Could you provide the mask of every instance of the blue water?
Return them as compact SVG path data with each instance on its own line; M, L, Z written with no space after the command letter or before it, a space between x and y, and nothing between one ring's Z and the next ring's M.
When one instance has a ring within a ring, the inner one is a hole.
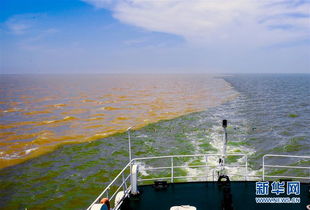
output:
M310 155L310 131L309 127L310 123L310 74L292 74L274 75L270 75L237 75L225 78L241 95L233 102L235 110L227 112L233 112L236 118L245 120L246 124L244 125L252 129L247 138L256 139L251 146L258 152L280 152L284 154ZM297 147L285 150L275 149L292 143L292 138L298 139L295 141Z

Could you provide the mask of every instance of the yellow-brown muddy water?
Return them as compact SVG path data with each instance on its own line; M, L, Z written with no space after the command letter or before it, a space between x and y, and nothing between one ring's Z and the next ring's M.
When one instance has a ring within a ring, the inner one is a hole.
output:
M123 132L129 127L139 128L153 122L165 119L169 119L193 112L205 110L209 107L213 107L233 98L236 94L228 84L223 79L208 75L27 75L1 75L0 106L0 117L1 121L0 128L0 168L20 163L26 160L51 151L62 144L90 141L105 137L118 132Z

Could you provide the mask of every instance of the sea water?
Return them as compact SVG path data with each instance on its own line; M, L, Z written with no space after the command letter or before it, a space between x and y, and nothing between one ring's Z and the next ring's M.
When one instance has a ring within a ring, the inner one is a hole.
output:
M220 104L234 96L231 86L222 79L206 75L1 75L0 80L0 129L1 133L0 148L0 168L20 163L28 159L53 151L56 147L64 144L93 141L113 134L126 131L128 127L139 128L153 122L165 119L169 119L193 112L200 111Z
M222 147L222 132L221 123L222 119L227 119L229 123L228 129L228 145L227 149L229 153L244 153L248 155L251 175L261 175L261 160L263 155L269 153L277 154L306 155L310 154L310 135L308 127L310 119L310 76L294 74L282 75L270 75L233 75L216 77L220 82L224 79L227 83L213 83L218 97L222 98L219 103L208 106L208 102L204 101L203 110L192 110L190 114L183 113L167 120L162 120L156 123L147 123L139 128L132 131L132 149L133 157L176 154L219 153ZM1 190L1 206L5 208L74 208L81 209L87 207L91 202L113 178L128 161L127 134L122 132L111 136L74 145L70 144L61 146L53 152L37 157L18 165L0 170ZM191 87L198 79L187 81L186 86L177 88L190 89L195 92ZM309 162L302 160L297 163L290 159L284 164L305 164L309 166ZM205 78L199 76L201 84L210 85ZM183 170L176 172L185 175L196 172ZM271 171L275 174L287 173L289 171ZM293 173L304 175L303 171L293 171ZM239 159L231 159L227 162L237 162ZM189 163L205 161L196 159ZM198 97L189 101L199 101ZM203 99L208 101L208 96ZM52 104L59 104L58 101ZM172 79L167 79L164 83ZM184 94L184 99L188 96Z

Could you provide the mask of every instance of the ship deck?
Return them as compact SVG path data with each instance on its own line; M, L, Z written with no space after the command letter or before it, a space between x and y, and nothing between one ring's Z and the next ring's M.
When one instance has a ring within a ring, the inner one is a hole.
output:
M121 206L121 210L168 210L173 206L188 205L195 206L199 210L211 210L224 209L235 209L239 210L248 209L270 209L274 210L299 209L306 209L306 205L310 204L309 184L301 184L300 195L290 195L282 194L278 196L269 193L269 195L264 197L300 197L301 204L287 204L289 203L281 204L256 204L255 197L256 197L255 190L255 182L250 181L246 182L242 181L234 181L229 184L220 184L217 182L197 182L175 183L169 183L167 189L157 189L152 185L147 185L139 186L138 189L140 193L138 196L131 196L126 198Z

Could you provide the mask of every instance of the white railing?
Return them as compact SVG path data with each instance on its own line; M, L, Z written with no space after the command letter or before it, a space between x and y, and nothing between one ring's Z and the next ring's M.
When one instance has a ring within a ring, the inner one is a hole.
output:
M222 167L218 164L208 164L208 157L213 157L218 158L222 157L222 154L198 154L196 155L178 155L160 156L154 157L136 158L131 160L114 179L102 192L86 210L90 210L93 205L100 202L101 199L105 197L109 199L112 206L114 204L117 193L122 190L124 193L123 199L129 195L131 189L131 185L129 181L131 177L131 173L130 172L133 164L141 165L144 161L164 159L170 160L169 166L152 167L150 165L143 170L147 171L151 171L163 169L170 169L170 177L160 177L145 179L140 178L137 180L141 182L145 181L168 180L172 183L177 179L197 178L198 179L206 180L212 176L212 180L214 181L216 176L215 172ZM178 168L202 168L211 169L211 175L206 174L202 176L198 175L190 176L175 176L175 169ZM207 164L201 165L175 165L176 159L181 158L198 158L196 157L205 158ZM234 175L243 176L246 181L248 177L248 172L247 155L243 154L228 154L224 157L236 156L240 156L240 158L244 158L244 165L226 165L225 167L245 168L244 169L243 173L237 174L226 174L229 175ZM123 202L121 201L114 206L114 209L117 210ZM110 197L110 192L114 193ZM165 163L162 160L161 163Z
M308 166L303 166L285 165L278 165L265 164L266 160L265 159L269 157L287 158L306 159L310 159L310 156L303 156L285 155L279 155L271 154L267 154L263 156L263 160L262 164L263 170L263 180L264 182L265 178L284 178L293 179L306 180L310 180L310 167ZM309 170L308 175L302 176L298 176L280 175L266 175L266 168L273 168L292 169L296 169Z
M139 182L160 180L167 180L173 183L178 179L196 178L196 181L205 181L207 180L215 182L216 172L224 168L219 163L208 161L209 156L217 159L222 158L222 154L198 154L194 155L175 155L151 157L137 158L131 160L115 178L102 192L86 210L90 210L94 204L99 202L104 197L109 198L112 206L118 192L123 191L124 195L120 202L113 207L117 210L122 203L122 200L129 195L131 188L130 180L131 178L131 168L133 164L144 165L143 171L170 170L170 176L143 178L138 179ZM269 178L288 178L295 179L310 180L310 166L278 165L280 164L275 165L265 164L265 159L268 157L291 158L310 159L310 156L303 156L281 155L268 154L263 156L262 175L262 179ZM239 156L244 159L240 165L238 160L236 164L224 164L224 166L227 170L225 175L232 176L244 177L244 180L248 180L248 170L247 155L243 154L228 154L224 157ZM266 168L275 168L296 169L309 170L309 176L299 176L277 175L266 175ZM189 169L192 168L205 168L207 173L203 175L175 176L175 169L179 168ZM197 165L176 165L176 160L180 158L205 158L205 164ZM163 159L170 163L166 167L161 165L165 163L164 161L160 161L161 166L156 167L149 166L152 165L144 163L151 160L162 160ZM228 170L233 168L243 168L244 170L240 173L232 173ZM110 192L114 193L110 197Z
M150 178L144 179L146 178L139 178L138 181L143 182L143 181L164 180L170 181L173 184L175 180L180 179L196 178L196 181L215 181L216 174L215 173L223 167L218 163L219 158L221 158L223 154L197 154L195 155L178 155L160 156L154 157L136 158L132 160L136 163L143 164L143 162L151 160L156 160L162 159L161 163L170 162L170 166L164 166L152 167L148 166L144 168L144 172L150 171L165 170L170 170L170 176L162 177ZM247 155L241 154L235 153L237 154L227 154L224 158L237 156L238 157L243 158L243 164L237 164L239 163L233 165L229 164L224 164L224 168L241 168L244 170L240 173L230 173L230 171L225 172L227 175L236 176L243 176L245 181L248 180L248 170ZM207 173L203 175L175 176L175 169L192 169L205 168ZM205 158L205 164L199 165L175 165L176 159L180 158ZM215 162L211 163L208 160L209 157L214 157L216 158Z
M104 197L108 198L110 200L111 204L112 205L118 192L122 189L124 193L124 198L127 197L130 191L131 186L129 181L131 176L130 171L132 161L128 163L122 170L113 180L102 192L87 209L88 210L90 210L93 205L100 202L100 200ZM121 202L116 206L113 208L118 209L120 206L122 202ZM109 194L112 190L113 194L110 196ZM111 188L116 188L115 191ZM120 185L119 182L119 181L121 181Z

